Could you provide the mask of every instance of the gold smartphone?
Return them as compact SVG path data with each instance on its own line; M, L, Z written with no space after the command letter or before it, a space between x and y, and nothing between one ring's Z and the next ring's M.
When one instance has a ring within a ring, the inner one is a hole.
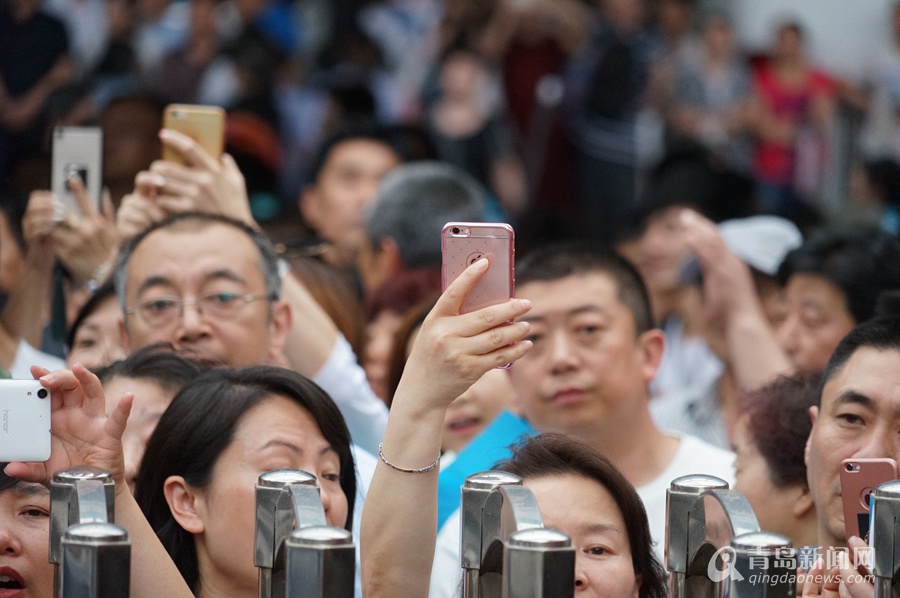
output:
M192 105L184 104L171 104L165 108L163 123L164 128L178 131L192 138L209 154L216 160L220 158L224 150L225 136L225 112L222 108L215 106ZM185 159L177 152L164 144L162 156L164 160L185 164Z

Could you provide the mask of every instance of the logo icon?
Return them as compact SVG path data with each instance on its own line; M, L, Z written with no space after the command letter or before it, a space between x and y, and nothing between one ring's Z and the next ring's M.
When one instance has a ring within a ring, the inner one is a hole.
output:
M735 565L736 554L734 549L728 545L716 551L708 563L707 574L710 580L714 582L720 582L726 579L730 579L734 581L740 581L745 578L736 570ZM719 568L720 561L725 568Z

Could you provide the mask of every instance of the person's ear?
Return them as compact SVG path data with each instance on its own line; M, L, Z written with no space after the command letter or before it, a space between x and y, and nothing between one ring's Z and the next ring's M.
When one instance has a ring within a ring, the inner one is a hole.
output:
M298 202L298 207L304 223L314 230L318 231L321 222L319 197L315 186L309 186L301 192Z
M638 341L639 349L642 361L642 368L645 381L648 383L654 378L659 368L665 348L665 341L664 336L661 330L655 328L644 332L639 336Z
M269 339L268 358L271 363L283 363L284 359L284 348L293 323L293 314L290 306L287 302L281 301L276 301L272 303L269 327Z
M797 484L797 494L792 507L792 513L796 519L801 519L809 513L815 513L814 508L814 501L810 490L806 483Z
M190 533L195 534L203 533L205 529L205 521L206 511L204 497L191 486L180 476L169 476L164 483L164 495L174 519L184 529Z
M811 447L811 443L815 430L819 412L819 408L816 406L811 406L809 409L809 413L812 424L812 426L805 445L804 452L804 464L809 468L809 460Z

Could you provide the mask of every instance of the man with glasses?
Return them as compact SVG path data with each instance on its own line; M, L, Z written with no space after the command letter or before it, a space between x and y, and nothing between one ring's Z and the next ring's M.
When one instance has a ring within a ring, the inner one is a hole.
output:
M275 250L262 234L243 223L220 215L192 212L171 216L145 230L120 251L115 276L116 291L124 313L124 334L130 351L159 342L172 343L180 352L212 365L242 367L264 363L291 367L314 379L333 397L343 414L356 444L371 452L376 451L388 418L384 404L371 392L348 344L298 281L288 274L281 275ZM303 319L303 326L291 326L294 315Z

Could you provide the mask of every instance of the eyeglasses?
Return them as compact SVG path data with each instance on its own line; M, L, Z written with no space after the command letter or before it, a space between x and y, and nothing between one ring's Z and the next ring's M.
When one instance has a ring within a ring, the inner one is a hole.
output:
M166 296L147 299L140 302L135 306L124 310L125 314L130 315L138 314L145 323L151 326L166 326L183 316L185 306L195 305L198 314L214 319L226 320L235 318L239 312L247 303L264 300L272 301L276 299L269 295L260 295L242 294L231 292L214 291L198 295L196 299L188 301L176 296Z

